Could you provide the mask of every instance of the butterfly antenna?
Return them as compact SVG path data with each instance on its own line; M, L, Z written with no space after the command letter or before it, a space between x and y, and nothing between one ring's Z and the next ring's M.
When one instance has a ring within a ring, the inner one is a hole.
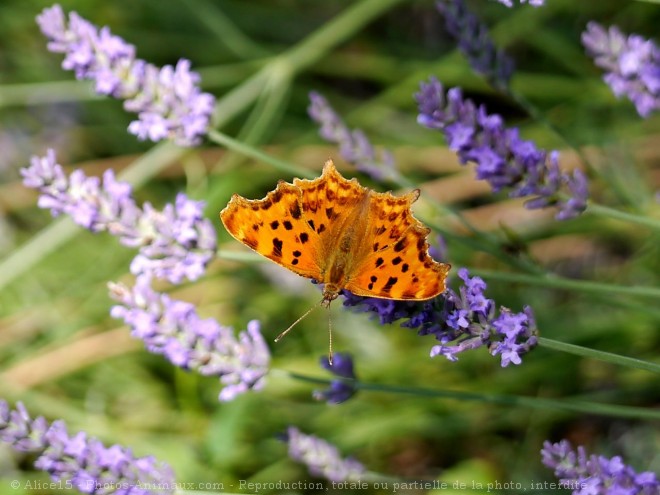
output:
M276 337L274 341L277 343L301 321L309 315L312 311L316 309L321 305L323 301L321 303L314 305L295 321L285 330Z
M330 309L328 306L328 319L329 341L329 356L328 361L330 366L334 365L333 364L333 356L332 335L332 327L331 323L332 321L331 316Z

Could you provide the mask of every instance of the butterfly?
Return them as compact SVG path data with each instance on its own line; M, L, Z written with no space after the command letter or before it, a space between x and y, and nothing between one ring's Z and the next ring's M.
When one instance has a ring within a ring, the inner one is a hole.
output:
M356 179L347 180L337 170L332 160L327 160L321 176L313 180L294 179L293 184L282 181L262 200L248 200L235 193L220 214L224 226L233 237L258 253L297 274L324 284L321 305L328 307L344 288L356 295L397 300L423 301L437 296L445 290L445 281L450 265L433 260L428 253L427 236L431 231L412 215L411 206L420 196L418 188L402 196L395 196L389 192L379 193L360 185ZM311 309L277 337L276 342L312 310Z

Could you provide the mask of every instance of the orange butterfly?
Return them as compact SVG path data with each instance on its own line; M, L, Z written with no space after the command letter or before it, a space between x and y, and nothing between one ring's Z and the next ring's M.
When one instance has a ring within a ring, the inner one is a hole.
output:
M360 185L356 179L346 180L336 169L332 161L327 160L320 178L312 180L294 179L293 184L282 181L263 200L248 200L235 193L227 206L220 214L224 226L232 236L258 253L300 275L324 284L323 295L320 304L326 307L345 289L357 295L398 300L426 300L441 294L445 288L445 281L450 265L437 262L430 257L426 237L431 231L412 215L410 205L419 198L419 189L398 197L388 192L379 193ZM277 341L299 321L307 315L309 311L278 336Z

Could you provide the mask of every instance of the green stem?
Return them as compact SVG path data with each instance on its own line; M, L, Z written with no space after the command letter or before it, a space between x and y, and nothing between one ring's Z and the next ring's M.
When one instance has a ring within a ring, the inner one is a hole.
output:
M21 106L67 102L78 102L92 100L99 100L104 97L95 94L90 88L91 84L87 82L77 81L60 81L56 82L30 83L0 85L0 108L12 106Z
M613 364L642 370L660 374L660 364L650 362L593 349L579 346L541 337L539 337L539 345L549 349L569 353L575 355L592 358Z
M354 380L336 378L331 380L308 376L292 372L284 372L290 377L297 380L318 384L328 385L333 381L339 380L347 382L359 390L410 395L422 397L449 399L464 401L475 401L510 406L516 406L537 409L551 409L590 414L641 419L660 419L660 411L636 407L563 399L551 399L500 394L491 394L459 391L430 389L418 387L366 383Z
M275 72L270 79L242 127L241 132L237 137L237 139L251 146L264 141L264 137L272 133L272 129L277 127L277 123L281 117L291 89L291 74L285 71L278 72L280 73Z
M575 143L559 128L548 119L545 113L538 110L536 106L530 103L522 94L515 91L510 88L506 88L506 93L524 109L533 119L542 123L563 141L568 146L575 151L580 160L589 171L593 171L594 168L589 161L579 146Z
M365 0L349 7L298 44L272 60L244 84L239 88L248 94L247 86L251 88L250 96L252 101L258 95L264 83L274 74L285 72L293 77L322 58L334 47L343 42L373 20L397 4L406 0ZM229 104L240 95L235 95L233 91L230 99L228 94L223 100ZM219 117L225 109L217 106L214 114Z
M242 84L225 94L216 104L213 115L212 124L214 128L220 128L248 107L259 95L268 81L268 72L269 64L249 78Z
M611 218L623 221L645 226L656 230L660 230L660 219L633 214L590 202L585 213L590 213L594 215Z
M257 160L262 161L271 165L278 170L291 174L308 178L313 178L315 174L309 171L285 161L267 154L254 147L237 140L225 134L215 130L210 130L207 137L212 141L227 148L241 153Z
M396 5L406 0L364 0L350 6L335 18L326 23L297 46L289 50L283 57L295 68L307 67L314 63L338 44L347 39L374 19L386 12Z
M216 252L216 257L222 259L233 261L252 263L263 262L265 263L268 259L252 251L243 250L239 251L223 251L225 250Z
M49 254L55 251L73 237L80 231L80 227L75 224L67 217L63 217L56 220L38 232L1 262L0 263L0 290L8 285L14 280L26 272Z
M591 281L566 279L555 275L548 275L541 277L532 275L511 273L474 268L470 268L470 273L488 279L495 280L533 285L551 288L571 290L595 294L628 295L628 296L660 298L660 288L639 286L624 286Z
M335 46L343 42L371 21L391 8L405 0L365 0L350 7L328 22L297 45L272 60L243 84L229 93L215 106L213 127L220 128L220 122L227 122L226 114L233 116L245 108L259 96L271 78L281 79L285 74L287 79L293 77L316 62L324 56ZM210 131L209 136L217 142L221 143L222 137ZM232 140L225 135L223 144L229 146ZM279 168L283 170L293 171L285 163L280 161L287 168ZM249 148L245 147L241 152L248 154ZM301 176L310 176L302 172ZM265 154L258 159L265 159ZM234 141L234 149L238 150Z
M448 230L441 225L435 222L427 221L426 225L441 234L445 239L454 241L463 245L475 251L487 253L508 265L528 273L531 278L534 275L544 275L545 271L528 259L515 256L502 250L500 246L491 239L482 235L471 237L462 236Z
M263 57L270 53L242 32L232 20L224 14L220 7L208 1L196 0L183 0L188 7L190 12L197 17L200 22L216 35L217 40L238 57L244 59Z

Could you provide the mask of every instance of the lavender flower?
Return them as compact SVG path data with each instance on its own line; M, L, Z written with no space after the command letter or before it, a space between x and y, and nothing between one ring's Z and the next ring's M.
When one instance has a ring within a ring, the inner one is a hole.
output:
M612 26L607 30L596 22L590 22L587 26L587 30L582 33L582 41L589 55L594 58L595 64L606 71L603 78L617 97L626 96L633 102L640 116L647 117L654 111L660 109L660 48L652 41L635 34L627 36L616 26Z
M364 466L353 458L343 459L336 447L315 436L303 434L296 427L289 427L285 436L289 449L289 456L293 459L306 465L312 475L323 477L333 482L350 481L358 481L366 472Z
M221 325L214 319L202 319L197 313L193 304L172 299L164 294L157 293L151 289L149 277L140 276L132 288L119 284L109 283L111 297L121 303L111 309L111 316L122 319L131 329L132 336L142 339L150 352L163 355L175 365L187 370L194 370L205 376L217 376L225 386L218 397L222 401L229 401L242 393L263 388L270 361L270 352L260 332L258 321L252 321L247 325L247 329L236 337L232 329Z
M67 214L79 225L95 233L105 231L119 237L121 243L127 246L139 248L139 252L131 264L131 271L135 274L150 273L178 284L184 279L195 280L201 276L214 255L216 247L215 232L210 222L203 217L203 203L190 200L183 194L178 195L174 205L169 204L161 211L154 209L149 203L145 203L142 209L136 205L130 184L116 180L112 170L105 170L102 183L97 177L87 177L82 170L76 170L68 177L57 162L54 151L49 149L45 157L32 157L30 166L21 170L25 185L40 191L38 206L50 209L53 215Z
M506 128L501 116L488 113L483 105L477 107L470 99L464 99L460 88L452 88L445 93L443 85L433 77L428 83L421 83L419 92L415 96L419 106L418 122L423 126L443 132L450 148L457 153L462 163L475 162L477 178L488 181L495 192L508 188L510 197L533 197L524 205L530 209L555 206L560 210L555 217L560 220L574 218L586 209L588 194L587 178L580 170L575 170L572 176L559 170L558 153L554 151L549 153L539 148L532 142L520 139L518 128ZM562 187L568 191L568 199L559 191Z
M494 300L485 297L486 283L479 277L470 277L468 270L462 267L457 273L464 283L458 293L449 288L442 296L428 301L420 302L397 301L357 296L345 291L341 294L345 297L343 305L357 307L359 311L375 313L383 325L403 319L402 327L418 328L418 335L433 334L440 343L431 349L431 357L442 355L451 361L457 361L459 353L486 345L493 356L499 355L502 367L512 364L521 364L521 356L536 346L538 332L531 308L525 307L522 313L514 313L502 307L498 315Z
M539 7L544 5L545 1L546 0L520 0L520 4L530 3L528 4L534 7ZM505 5L510 8L514 5L512 0L495 0L500 3Z
M98 28L74 12L69 13L68 24L61 6L57 4L42 11L36 19L43 34L49 39L48 49L53 52L66 54L62 67L66 70L74 70L77 79L87 79L95 81L95 88L97 93L125 100L124 107L127 111L138 113L138 119L129 125L129 131L141 140L148 139L157 141L168 138L183 146L191 146L199 143L209 127L214 105L213 95L201 92L198 86L200 79L198 74L190 70L190 61L182 59L174 66L159 68L135 57L136 48L119 37L112 34L108 27Z
M333 380L328 389L314 391L313 397L318 400L323 400L330 404L338 404L347 401L358 391L351 382L344 380ZM352 358L350 354L341 352L334 354L332 364L330 364L328 357L322 357L320 361L322 367L339 377L354 380L356 379Z
M37 452L42 451L46 448L47 444L44 437L48 427L48 423L44 418L40 417L35 420L31 419L27 411L22 403L18 403L15 410L10 410L8 405L5 400L0 400L0 441L8 443L17 450L23 452Z
M378 158L372 144L361 130L352 130L348 127L323 96L312 91L309 95L310 103L308 109L309 117L321 126L319 132L322 138L328 141L339 145L341 156L347 161L352 164L360 171L379 181L397 181L400 177L397 171L393 155L388 150L382 150Z
M24 406L20 402L13 411L4 400L0 400L0 441L7 443L17 450L38 455L33 466L48 473L55 482L62 481L83 493L103 495L109 494L122 495L162 495L174 493L174 476L170 467L151 457L135 458L130 449L117 445L106 447L98 440L87 436L83 431L73 436L68 434L65 424L61 421L54 421L51 425L42 417L32 419Z
M459 49L467 58L473 69L479 73L495 86L502 89L506 89L514 69L514 61L502 50L497 49L490 37L487 27L468 8L464 0L441 0L436 3L437 8L445 18L446 28L450 35L457 40Z
M562 486L571 489L574 495L660 495L660 482L654 473L648 472L637 473L633 468L624 464L622 458L618 456L608 458L604 456L588 455L584 447L579 446L575 452L570 443L566 440L553 444L546 441L541 451L543 463L554 471Z

